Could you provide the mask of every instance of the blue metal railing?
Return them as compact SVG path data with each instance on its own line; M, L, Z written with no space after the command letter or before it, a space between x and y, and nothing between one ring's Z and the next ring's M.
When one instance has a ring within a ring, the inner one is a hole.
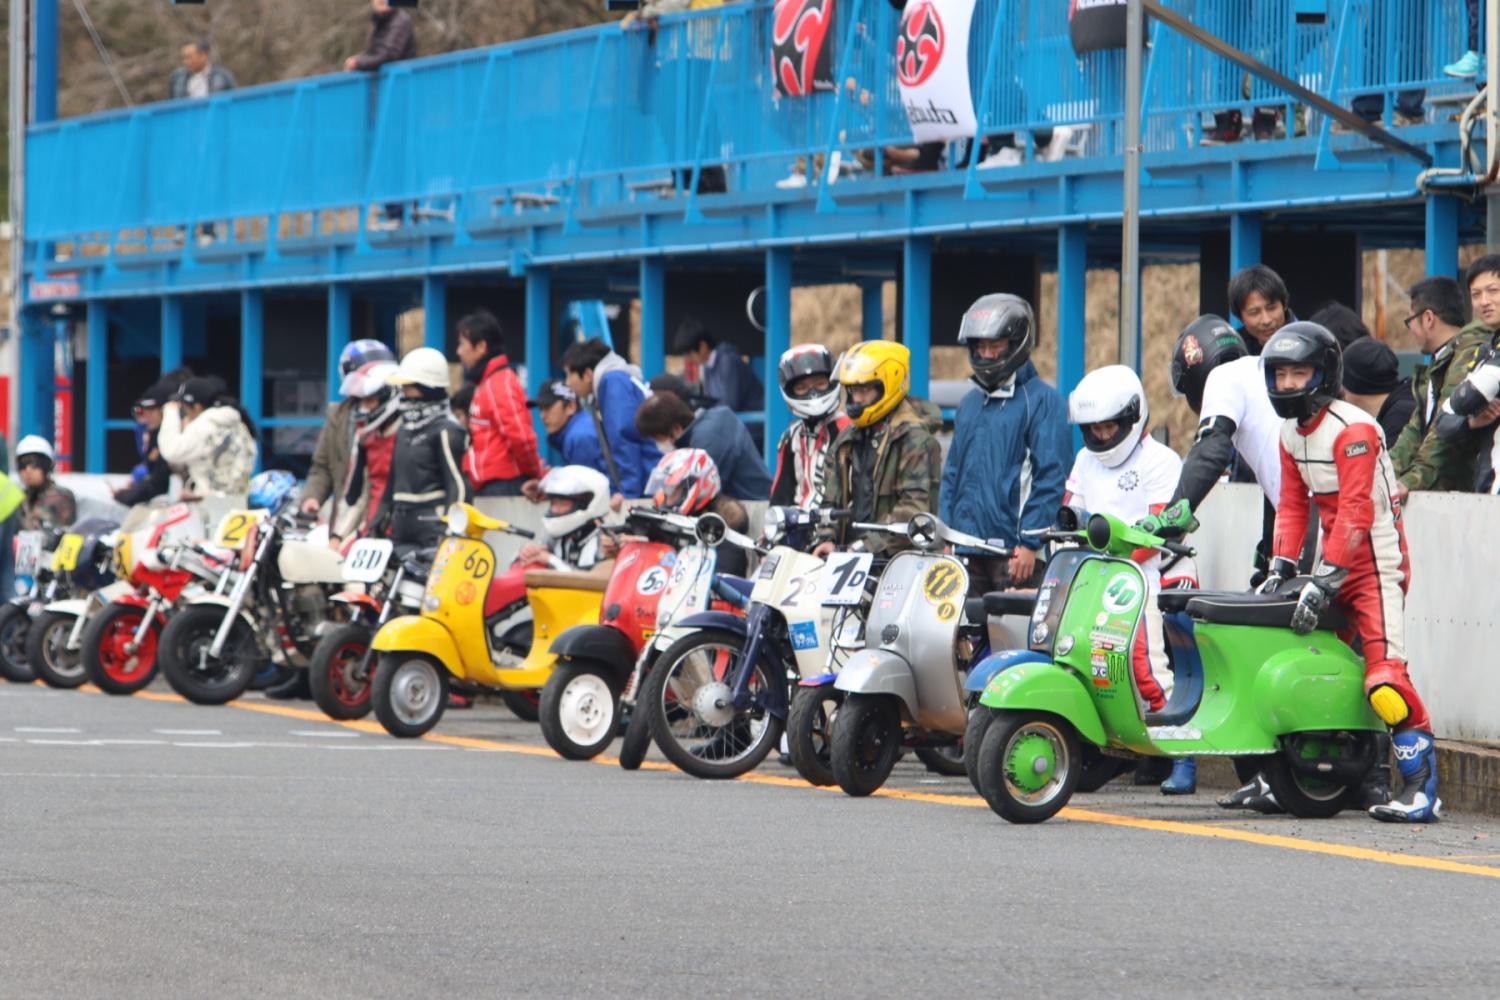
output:
M375 77L340 74L56 122L29 129L26 233L35 258L54 242L79 240L116 246L125 231L262 217L264 237L275 242L280 215L399 202L436 203L469 233L507 223L518 204L587 220L589 213L633 212L632 203L671 188L685 194L695 171L723 167L731 195L768 191L802 157L807 173L831 151L879 157L882 148L911 142L894 73L896 17L885 0L840 0L833 33L836 91L803 98L774 98L770 63L770 0L747 1L662 19L655 31L605 26L395 65ZM1472 92L1472 85L1442 78L1441 65L1464 50L1464 0L1171 0L1170 6L1288 76L1344 105L1359 95L1418 89ZM1120 151L1122 52L1106 51L1075 57L1068 40L1067 5L1023 0L978 0L970 49L971 77L983 136L1013 133L1024 146L1033 130L1077 125L1081 156L1116 157ZM1148 151L1181 151L1198 145L1207 115L1228 108L1280 107L1288 135L1307 124L1287 96L1166 29L1153 24L1147 68L1145 126ZM700 199L682 198L685 212Z

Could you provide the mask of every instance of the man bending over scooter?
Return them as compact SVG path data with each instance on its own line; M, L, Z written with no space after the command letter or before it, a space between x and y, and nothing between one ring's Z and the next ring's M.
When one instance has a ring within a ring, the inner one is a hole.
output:
M1297 634L1311 633L1330 604L1338 603L1348 615L1366 664L1365 692L1376 714L1390 727L1404 789L1387 804L1370 806L1372 817L1389 822L1425 822L1440 818L1434 741L1426 709L1409 679L1403 645L1404 600L1409 580L1409 565L1394 474L1379 424L1361 409L1340 399L1343 358L1333 334L1318 324L1297 321L1281 329L1269 340L1262 353L1270 402L1284 421L1281 431L1281 488L1272 547L1272 565L1261 592L1274 592L1297 575L1296 558L1303 547L1310 504L1316 504L1324 539L1322 555L1310 581L1302 587L1291 625Z

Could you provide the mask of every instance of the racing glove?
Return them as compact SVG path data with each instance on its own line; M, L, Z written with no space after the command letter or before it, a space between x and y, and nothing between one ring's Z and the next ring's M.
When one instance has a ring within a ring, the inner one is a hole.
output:
M1156 513L1143 518L1134 525L1136 529L1167 540L1178 538L1191 533L1199 528L1199 523L1194 516L1188 500L1184 498Z
M1269 569L1260 574L1261 580L1257 586L1253 579L1251 580L1257 594L1273 594L1279 591L1286 581L1295 577L1297 573L1297 567L1295 561L1284 557L1276 557L1270 561Z
M1305 635L1317 628L1323 614L1328 608L1348 574L1345 569L1323 562L1317 567L1312 578L1303 588L1291 618L1291 628L1297 635Z

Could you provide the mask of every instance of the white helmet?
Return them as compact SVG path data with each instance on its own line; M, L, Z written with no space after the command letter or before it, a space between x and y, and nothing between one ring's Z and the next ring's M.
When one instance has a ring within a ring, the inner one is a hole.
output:
M1087 449L1107 467L1117 467L1129 456L1140 439L1148 420L1149 410L1142 384L1137 374L1125 365L1111 365L1089 372L1069 396L1069 422L1082 426L1106 422L1117 422L1120 428L1113 436L1101 442L1085 431L1084 440Z
M354 419L361 426L381 426L400 411L401 397L388 380L399 370L395 361L372 361L351 372L343 381L342 392L348 399L359 400L375 396L380 402L371 410L355 408Z
M49 471L55 462L55 454L52 444L43 437L34 434L25 436L17 443L14 454L14 458L18 463L21 458L28 456L42 456L45 460Z
M778 380L781 394L793 414L805 420L812 421L832 413L840 400L840 387L832 381L833 360L827 349L820 344L794 346L781 356L778 365ZM789 391L789 386L798 379L808 375L822 375L830 379L826 389L803 396L794 396Z
M443 353L434 348L422 347L413 350L403 357L397 369L387 378L390 384L399 386L415 385L446 392L449 387L449 365Z
M543 514L543 524L549 535L556 539L564 538L594 521L602 519L609 512L610 496L610 485L606 476L593 468L575 465L552 468L539 483L540 493L547 498L567 498L574 501L573 510L559 515Z

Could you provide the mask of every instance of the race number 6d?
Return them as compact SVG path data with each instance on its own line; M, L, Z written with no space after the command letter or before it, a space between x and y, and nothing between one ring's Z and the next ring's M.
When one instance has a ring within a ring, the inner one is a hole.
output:
M831 556L825 564L821 578L824 605L856 605L861 601L873 559L872 553L842 553Z

